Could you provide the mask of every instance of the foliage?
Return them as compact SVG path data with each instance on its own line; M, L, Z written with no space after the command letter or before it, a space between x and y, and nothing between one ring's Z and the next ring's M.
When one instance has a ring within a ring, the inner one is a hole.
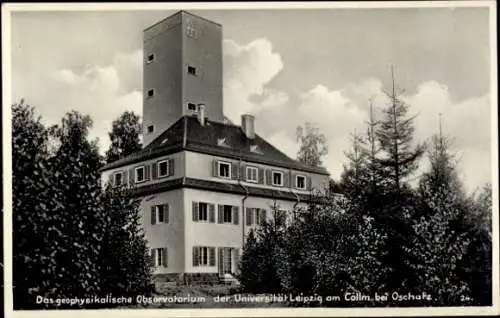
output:
M328 153L328 148L327 141L325 135L320 132L318 128L311 123L306 122L304 127L301 126L297 127L296 133L297 141L299 144L299 148L297 156L297 161L313 166L320 166L322 162L321 158Z
M142 148L141 140L140 139L142 128L140 121L140 116L133 112L125 111L121 116L112 122L112 128L109 134L108 133L111 143L106 153L106 162L110 163L119 159L127 156L138 151Z

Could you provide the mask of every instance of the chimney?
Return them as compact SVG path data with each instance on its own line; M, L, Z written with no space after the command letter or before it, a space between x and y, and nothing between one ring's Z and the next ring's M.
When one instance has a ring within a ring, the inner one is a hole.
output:
M205 114L205 105L203 104L198 104L198 120L201 126L204 126L205 124L205 119L206 121Z
M247 138L252 139L256 138L255 137L255 132L254 121L255 117L252 115L248 114L244 114L242 115L241 116L241 128Z

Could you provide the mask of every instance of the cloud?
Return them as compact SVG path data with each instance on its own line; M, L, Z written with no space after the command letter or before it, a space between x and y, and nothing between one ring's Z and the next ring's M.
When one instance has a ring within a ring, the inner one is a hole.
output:
M241 45L231 40L224 40L223 44L224 60L224 108L226 116L231 120L235 122L239 122L239 115L246 113L255 113L261 111L266 108L281 106L288 101L288 95L284 92L266 88L266 86L283 68L283 63L280 54L273 52L272 44L266 39L257 39L245 45Z

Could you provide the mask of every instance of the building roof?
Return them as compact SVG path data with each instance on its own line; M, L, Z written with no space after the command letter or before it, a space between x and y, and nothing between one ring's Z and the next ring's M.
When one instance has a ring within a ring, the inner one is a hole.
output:
M224 123L206 120L205 125L201 125L196 116L183 116L142 150L106 165L102 170L107 170L157 157L185 150L251 162L265 164L326 175L330 175L325 168L306 165L298 162L277 149L257 134L253 139L248 139L239 126L228 123Z

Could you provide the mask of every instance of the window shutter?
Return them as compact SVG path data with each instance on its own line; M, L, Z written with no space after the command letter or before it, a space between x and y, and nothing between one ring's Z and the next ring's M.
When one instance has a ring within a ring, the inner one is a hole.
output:
M218 250L218 270L220 275L224 274L223 273L223 248L219 247Z
M234 162L232 163L231 164L231 179L235 180L238 179L239 175L239 167L238 163Z
M211 223L215 223L215 204L209 204L208 209L209 207L209 222Z
M239 223L239 207L235 206L234 205L232 209L233 213L233 224L238 225Z
M213 171L213 176L215 177L219 177L218 170L218 163L217 159L214 159L213 162L213 167L212 165L213 170L212 173Z
M242 163L240 166L240 178L242 181L246 181L247 178L246 173L246 165Z
M193 248L192 258L193 256L193 262L192 262L194 267L198 266L199 264L199 248L195 246Z
M108 184L110 185L114 185L114 179L113 181L114 173L110 173L108 177Z
M154 225L156 224L156 211L155 206L151 206L151 224Z
M149 165L145 165L144 168L144 178L145 180L149 180L150 178L150 172L151 168L150 170L151 166Z
M289 187L290 185L290 172L283 172L283 186L285 187Z
M210 247L209 250L209 266L214 266L216 265L215 258L215 247Z
M168 267L168 255L167 248L163 248L162 251L163 255L162 255L163 257L162 258L163 264L162 264L164 268Z
M124 185L127 185L128 181L128 172L129 171L125 170L123 172L123 177L122 177Z
M307 176L305 181L306 183L306 189L309 191L313 190L312 189L312 178L308 176Z
M239 261L240 263L239 249L237 248L232 249L234 250L234 259L235 267L234 265L235 271L235 272L239 272Z
M266 184L268 185L272 185L272 171L270 169L266 169Z
M252 224L252 218L253 214L252 216L253 209L251 208L246 208L246 225L249 226Z
M223 223L223 207L224 209L223 205L218 205L218 223L221 224Z
M174 159L172 158L173 159L168 159L168 173L167 175L169 176L173 176L175 173Z
M153 247L150 251L150 256L149 254L151 263L153 266L156 266L155 249Z
M260 213L260 220L259 220L261 224L265 222L267 218L267 211L265 209L261 209L259 215Z
M199 205L198 207L198 202L192 202L192 220L196 222L199 218L198 219L199 215L198 211Z
M129 171L129 185L132 186L135 184L135 169L133 168L132 167Z
M164 222L166 223L170 223L169 220L170 209L169 208L169 204L164 204Z
M264 184L264 169L262 168L258 168L258 183L260 184Z
M158 163L154 162L156 163L152 163L151 168L152 174L151 172L152 176L152 179L157 179L158 177Z

